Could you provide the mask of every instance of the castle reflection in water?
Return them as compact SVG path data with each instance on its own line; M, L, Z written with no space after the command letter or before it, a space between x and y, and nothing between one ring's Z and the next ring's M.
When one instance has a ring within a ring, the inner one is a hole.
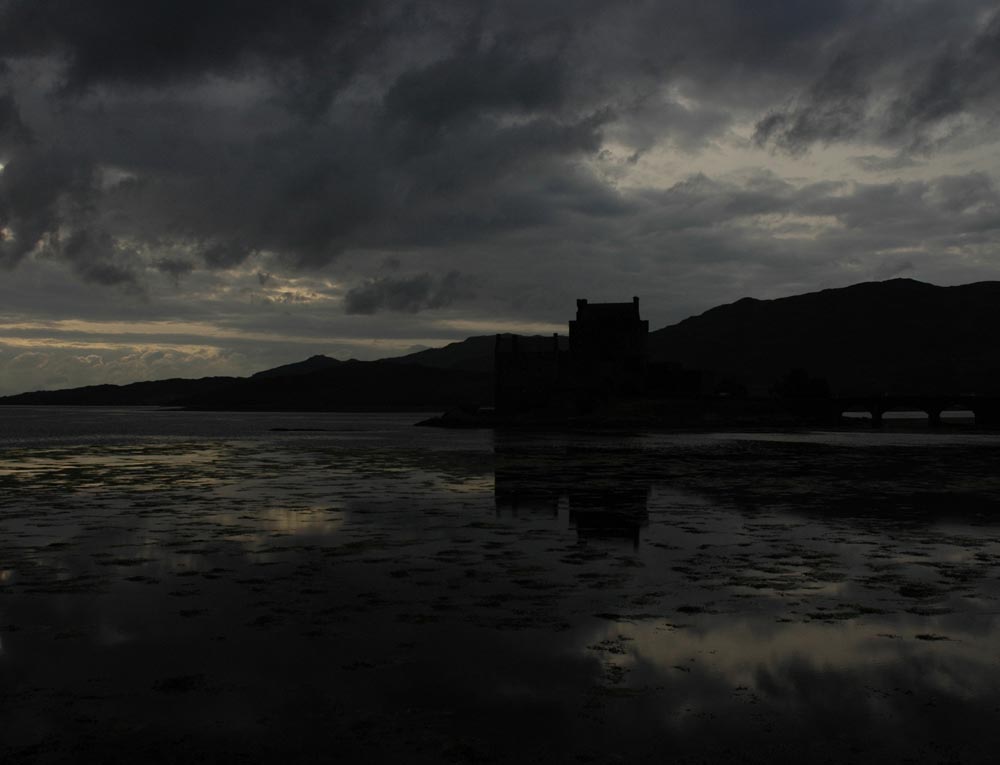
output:
M651 478L638 468L630 466L630 456L634 457L634 450L580 449L563 444L539 446L537 450L524 450L522 441L518 448L507 448L499 436L495 446L495 504L497 517L516 518L523 517L548 518L572 527L581 541L593 539L626 541L638 549L641 530L648 525L648 499L652 484Z

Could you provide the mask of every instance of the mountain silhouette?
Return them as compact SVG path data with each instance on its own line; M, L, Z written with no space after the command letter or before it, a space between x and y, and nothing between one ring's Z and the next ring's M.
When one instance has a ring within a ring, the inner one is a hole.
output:
M386 361L409 363L441 369L452 369L492 373L494 364L495 334L484 336L474 336L462 341L454 342L440 348L431 348L402 356L386 359Z
M763 397L774 393L798 375L827 385L833 394L843 396L889 393L1000 393L1000 360L989 331L1000 324L1000 282L982 282L945 288L909 279L894 279L770 300L744 298L648 334L649 359L704 372L704 377ZM256 373L248 378L213 377L194 380L176 379L28 393L0 398L0 404L125 405L181 406L200 409L297 410L443 409L491 403L495 336L490 334L381 361L342 361L321 355Z
M472 407L491 402L493 385L491 373L440 369L399 362L377 361L339 361L321 355L305 361L264 371L247 378L205 378L194 380L176 379L135 383L121 386L103 385L56 391L39 391L0 398L0 405L149 405L211 410L292 410L311 411L438 410L456 407Z
M196 379L175 378L155 381L145 381L122 385L104 384L52 391L35 391L0 398L0 404L23 405L106 406L175 406L192 397L223 389L239 381L238 377L207 377Z
M754 395L769 395L793 370L805 370L812 376L827 380L834 394L851 395L890 392L997 392L1000 387L1000 357L989 340L989 327L1000 326L1000 282L981 282L951 287L941 287L909 279L893 279L769 300L747 298L715 308L648 334L649 359L712 373L709 377L739 383ZM493 370L493 336L470 338L464 342L401 357L400 361L420 360L423 365L454 369Z
M328 369L344 363L334 358L323 355L315 355L303 361L288 364L255 373L251 377L256 379L298 376Z
M940 392L997 392L1000 381L1000 357L990 339L990 327L1000 326L1000 282L983 282L951 287L940 287L909 279L893 279L772 300L742 299L649 334L650 357L677 362L688 368L707 370L739 380L751 393L766 394L792 370L801 369L828 382L833 393L840 395Z
M440 369L396 362L351 360L332 364L311 372L303 372L301 367L289 375L258 374L227 386L190 397L179 403L190 409L344 411L409 410L438 410L464 406L472 408L492 400L492 374L482 372Z

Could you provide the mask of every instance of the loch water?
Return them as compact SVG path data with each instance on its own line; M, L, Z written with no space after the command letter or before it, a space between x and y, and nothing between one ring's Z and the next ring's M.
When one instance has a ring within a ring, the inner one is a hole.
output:
M643 761L994 762L1000 739L1000 436L962 423L935 430L911 424L812 431L548 433L413 428L419 414L194 413L153 410L7 407L0 415L0 762L18 762L571 762Z

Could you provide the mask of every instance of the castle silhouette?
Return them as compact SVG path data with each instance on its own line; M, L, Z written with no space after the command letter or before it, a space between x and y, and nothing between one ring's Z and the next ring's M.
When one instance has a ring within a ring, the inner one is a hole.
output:
M568 338L554 333L551 338L498 333L495 344L495 407L498 414L504 416L536 411L569 414L588 413L611 403L640 398L655 392L697 392L699 382L694 374L682 372L676 365L649 362L647 348L649 322L640 317L638 296L629 303L592 303L585 299L577 300L576 319L569 321Z
M734 426L813 425L856 425L864 418L877 428L889 419L924 419L929 426L968 424L1000 428L1000 356L987 328L1000 321L1000 281L941 287L899 279L768 300L742 299L653 332L639 314L639 298L623 303L595 303L580 299L567 336L535 337L500 335L474 338L389 359L367 362L317 356L241 378L220 377L142 381L121 386L97 385L0 397L0 405L161 406L194 410L297 411L412 411L448 406L443 413L418 424L443 427L721 428Z
M833 424L842 421L845 412L868 412L873 426L881 426L885 413L900 409L926 412L928 425L940 426L945 409L970 410L979 425L996 426L1000 421L1000 396L994 393L959 393L936 391L918 394L878 391L843 394L834 393L826 381L790 364L787 374L773 381L768 395L748 396L746 388L713 371L684 369L678 364L649 358L649 323L640 317L638 296L627 303L592 303L585 299L577 300L576 319L569 321L569 335L545 337L498 334L495 339L494 360L495 379L494 409L501 422L652 422L669 426L730 424L797 423Z

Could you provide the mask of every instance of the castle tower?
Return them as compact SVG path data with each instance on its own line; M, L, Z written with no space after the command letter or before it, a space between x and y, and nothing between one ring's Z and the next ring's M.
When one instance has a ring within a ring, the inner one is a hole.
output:
M569 321L569 339L570 353L578 387L601 392L608 396L640 393L644 390L647 360L647 342L649 322L640 318L638 297L627 303L591 303L585 299L577 300L577 319Z

